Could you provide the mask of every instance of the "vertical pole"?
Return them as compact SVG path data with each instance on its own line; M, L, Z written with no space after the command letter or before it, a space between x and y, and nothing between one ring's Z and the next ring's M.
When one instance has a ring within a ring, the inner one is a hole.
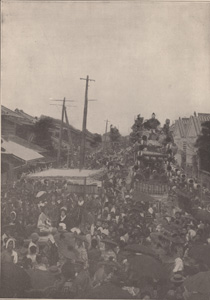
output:
M89 76L87 76L86 81L85 97L84 108L83 118L82 135L81 143L80 154L80 170L84 167L85 159L85 153L86 135L86 131L87 119L88 101L88 90Z
M67 163L67 168L69 168L70 158L70 150L71 148L72 156L73 159L73 145L71 135L70 127L67 113L66 108L66 106L64 110L65 112L65 117L67 125L68 139L68 148Z
M106 120L106 124L105 133L105 138L104 145L106 149L107 136L108 122L108 120Z
M58 167L60 163L61 153L62 139L63 127L64 116L65 104L65 98L64 96L62 110L61 124L60 128L59 143L58 150L57 161Z

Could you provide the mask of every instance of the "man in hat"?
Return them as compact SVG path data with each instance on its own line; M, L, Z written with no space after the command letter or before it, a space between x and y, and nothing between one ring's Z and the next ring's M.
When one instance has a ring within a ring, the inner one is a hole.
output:
M88 246L88 243L85 236L79 235L75 235L76 240L75 249L77 250L78 254L78 259L82 261L83 261L84 265L85 270L87 267L88 269L88 257L87 253L86 246Z
M78 259L74 264L75 268L75 277L74 284L76 288L78 298L81 297L85 296L86 294L91 288L92 287L89 273L87 269L83 260Z

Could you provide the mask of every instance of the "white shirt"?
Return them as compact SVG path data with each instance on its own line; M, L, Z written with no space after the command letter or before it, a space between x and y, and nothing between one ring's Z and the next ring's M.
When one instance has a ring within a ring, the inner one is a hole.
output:
M182 259L178 257L178 258L175 259L175 266L173 270L174 273L182 271L184 267Z

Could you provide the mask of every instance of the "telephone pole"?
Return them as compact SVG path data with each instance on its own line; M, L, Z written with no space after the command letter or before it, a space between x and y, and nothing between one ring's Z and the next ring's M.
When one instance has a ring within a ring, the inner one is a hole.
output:
M106 148L107 144L106 145L107 141L107 135L108 123L111 122L107 119L106 121L105 119L106 124L105 131L105 137L104 144L104 148Z
M61 147L62 143L63 127L64 115L65 107L65 100L66 100L64 96L62 108L61 124L60 128L59 141L58 149L57 160L57 164L59 167L61 155Z
M61 165L60 164L61 156L61 149L62 143L63 131L64 117L65 115L66 120L67 125L68 123L68 130L69 144L71 144L72 146L69 130L69 124L66 109L66 105L64 104L68 101L69 102L76 102L73 100L67 100L66 101L65 96L63 100L57 99L59 100L53 100L51 101L63 102L62 105L62 110L61 121L59 137L59 141L57 157L57 166ZM50 104L53 105L57 105L55 104Z
M83 117L82 134L81 138L80 155L80 170L84 167L85 161L85 154L86 138L86 134L87 120L88 102L89 101L97 101L95 100L88 100L88 93L89 81L96 81L94 80L89 78L88 74L87 77L88 78L80 78L80 80L84 80L86 81L85 96L84 108Z

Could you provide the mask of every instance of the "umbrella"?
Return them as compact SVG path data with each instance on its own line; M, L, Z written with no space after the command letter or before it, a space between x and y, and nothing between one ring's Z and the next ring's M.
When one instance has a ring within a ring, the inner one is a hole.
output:
M210 267L210 245L194 245L189 251L189 256L195 259L196 260L200 261L204 263L208 266Z
M192 276L187 278L184 282L184 286L186 287L189 292L197 292L203 294L210 295L210 271L206 272L200 272Z
M144 277L147 277L157 279L165 279L169 276L168 275L160 261L150 256L146 255L137 255L133 256L127 257L130 264L130 271L132 271L133 272L136 279L140 279Z
M200 209L196 209L198 210L194 210L193 215L195 218L196 219L201 221L210 223L210 212L209 212L206 210Z
M41 290L51 286L53 286L54 283L56 278L51 272L47 271L45 271L37 269L28 269L27 272L30 277L32 286L32 289L39 290Z
M36 196L36 198L39 198L45 194L46 194L46 191L39 191Z
M143 245L137 244L132 244L134 245L129 245L124 248L125 250L137 253L140 253L153 256L156 256L155 252L150 248Z
M105 239L101 240L102 243L109 244L116 247L117 245L117 243L109 239Z
M74 248L75 248L75 241L74 234L69 232L60 234L59 233L54 236L55 241L58 248L58 252L66 258L73 260L75 260L77 257L76 252Z
M107 284L100 285L100 286L93 289L87 294L84 297L84 298L89 299L130 299L132 298L131 294L127 291L123 290L121 287L111 283L105 283Z
M23 297L23 293L28 289L31 287L30 278L24 269L12 263L8 263L2 262L1 269L1 297L9 298L17 296L18 297Z

